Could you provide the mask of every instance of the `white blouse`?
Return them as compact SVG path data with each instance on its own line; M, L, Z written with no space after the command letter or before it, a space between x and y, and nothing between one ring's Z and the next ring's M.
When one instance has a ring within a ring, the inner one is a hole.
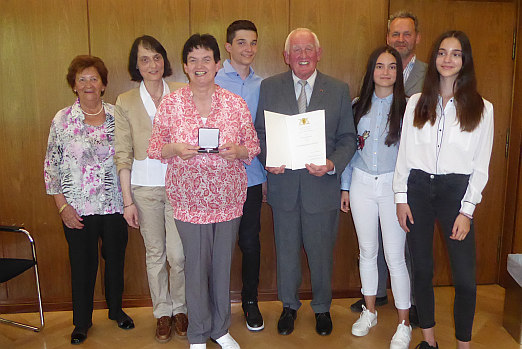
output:
M418 169L430 174L463 174L470 175L468 186L465 194L461 202L461 212L472 216L476 205L481 201L483 191L488 179L488 168L492 150L494 126L493 105L488 101L484 99L484 108L482 119L477 127L471 132L461 131L456 114L456 109L453 97L449 100L443 109L442 104L442 99L439 95L436 120L433 126L428 120L422 129L413 126L415 107L421 95L419 92L411 97L406 107L398 156L393 181L393 188L395 195L395 203L407 203L407 181L411 169Z
M132 167L131 178L131 185L150 186L165 186L165 176L167 168L167 164L163 164L160 160L147 158L143 160L134 159ZM143 80L140 84L140 96L148 115L153 123L156 112L156 107L150 95L145 86ZM164 87L162 96L169 94L170 90L168 85L163 79L163 87Z

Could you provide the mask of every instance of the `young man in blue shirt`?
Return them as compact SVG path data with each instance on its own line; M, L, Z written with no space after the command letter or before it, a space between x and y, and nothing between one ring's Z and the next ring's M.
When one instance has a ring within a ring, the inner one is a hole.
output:
M246 326L251 331L261 331L264 327L264 322L257 303L257 292L259 281L260 257L260 243L259 239L260 225L260 215L263 195L262 190L262 185L266 180L266 174L261 162L255 157L250 165L245 165L248 179L247 197L243 207L243 213L239 230L239 246L242 252L242 305L246 320ZM225 47L231 58L226 60L216 76L215 82L222 87L240 96L246 101L254 122L255 120L262 78L255 74L251 66L254 60L257 50L257 28L250 20L237 20L230 24L227 30L227 40Z

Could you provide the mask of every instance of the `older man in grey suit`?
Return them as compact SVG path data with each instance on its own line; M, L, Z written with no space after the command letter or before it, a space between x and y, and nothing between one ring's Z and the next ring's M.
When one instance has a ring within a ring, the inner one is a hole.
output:
M322 50L316 35L307 28L297 28L289 34L285 43L284 59L292 70L268 78L262 81L256 121L256 126L261 147L260 161L266 165L265 110L291 115L308 111L325 110L326 165L307 164L306 169L290 170L283 167L267 167L268 175L268 188L267 199L273 211L277 261L277 273L278 295L283 304L283 311L278 323L278 332L284 336L293 332L297 311L301 304L299 300L298 289L301 283L301 249L304 245L310 268L313 296L311 304L316 316L316 331L323 336L331 333L332 325L329 311L332 298L331 289L332 259L333 249L337 235L340 193L340 176L356 149L355 135L348 84L316 71L316 66L321 57Z

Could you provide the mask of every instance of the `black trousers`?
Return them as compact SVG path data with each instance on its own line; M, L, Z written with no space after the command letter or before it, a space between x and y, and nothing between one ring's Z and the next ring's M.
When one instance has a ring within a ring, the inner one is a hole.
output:
M453 174L443 175L431 175L419 170L412 170L408 179L408 203L412 212L414 224L407 223L410 231L407 235L412 261L416 304L421 328L427 329L435 326L434 312L433 271L433 243L434 221L438 220L443 233L446 247L449 255L455 292L454 309L455 334L457 339L465 342L471 340L472 329L476 300L476 256L474 227L472 222L470 231L463 241L453 240L449 238L452 232L453 225L461 207L461 201L466 191L469 179L468 175Z
M261 250L259 237L260 229L260 217L262 202L262 184L252 186L247 188L247 197L243 207L243 215L241 219L238 236L238 244L242 253L242 302L253 301L257 301L259 279L260 263L260 252Z
M69 256L71 268L72 297L73 305L73 322L74 326L87 327L92 323L93 300L98 264L98 239L102 240L101 250L105 263L105 273L104 278L106 302L109 309L109 318L117 320L122 308L122 297L124 285L124 267L125 251L128 239L127 225L121 214L112 214L108 215L97 215L83 216L84 229L70 229L64 225L64 230L69 248Z

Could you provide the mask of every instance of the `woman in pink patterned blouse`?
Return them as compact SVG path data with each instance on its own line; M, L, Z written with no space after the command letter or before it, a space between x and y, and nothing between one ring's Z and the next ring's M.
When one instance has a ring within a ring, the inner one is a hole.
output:
M71 276L74 330L71 334L71 344L79 344L86 340L88 331L92 324L93 298L98 266L98 244L101 239L102 256L105 261L105 293L110 319L115 320L121 329L134 329L134 322L122 309L122 296L124 288L124 271L125 251L128 239L126 223L123 217L123 202L115 164L113 160L114 151L115 107L101 100L107 85L108 70L102 60L93 56L81 55L73 59L68 70L67 81L77 98L73 105L58 111L51 124L44 166L44 176L47 194L52 195L61 219L69 249Z
M240 348L228 332L230 324L230 267L247 188L247 178L243 163L249 163L260 151L258 140L246 102L238 96L216 85L213 80L220 66L220 52L215 38L207 34L195 34L188 39L183 48L184 69L190 80L189 85L164 97L156 114L148 151L149 157L159 159L169 164L166 175L166 188L183 245L185 256L186 295L189 323L187 334L191 349L205 348L209 337L215 340L224 348ZM199 129L219 129L219 142L218 153L199 153Z

